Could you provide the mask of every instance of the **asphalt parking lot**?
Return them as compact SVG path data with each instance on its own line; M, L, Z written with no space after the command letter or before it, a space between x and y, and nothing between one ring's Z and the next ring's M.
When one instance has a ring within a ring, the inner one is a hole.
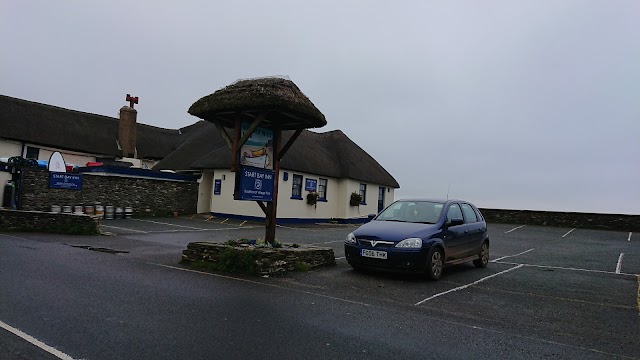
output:
M476 269L470 263L447 268L442 279L437 282L426 281L417 276L355 272L344 259L343 240L357 225L281 225L277 230L277 239L283 242L332 247L335 253L337 266L257 280L266 284L362 304L378 311L399 311L405 316L412 313L430 316L434 322L451 322L525 338L536 339L544 343L572 347L598 358L613 356L640 358L640 242L638 235L623 231L619 232L530 226L515 224L489 224L492 263L485 269ZM264 224L197 216L165 219L137 219L104 221L102 229L115 235L104 239L128 239L125 243L117 241L118 245L129 244L129 253L116 256L134 257L178 268L179 250L192 241L222 241L241 238L258 238L264 235ZM163 251L149 243L165 246ZM400 321L389 326L402 326Z

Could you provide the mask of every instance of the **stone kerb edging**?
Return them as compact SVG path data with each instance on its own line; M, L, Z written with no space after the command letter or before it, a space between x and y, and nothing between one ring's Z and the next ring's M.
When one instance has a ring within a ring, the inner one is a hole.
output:
M321 247L293 247L271 248L244 246L231 246L226 244L207 242L193 242L188 244L187 249L183 250L182 262L188 264L204 262L210 264L210 269L224 271L232 271L225 262L233 261L237 263L246 265L249 269L238 269L239 272L261 275L270 275L283 272L297 270L302 265L304 270L329 265L335 265L335 257L333 249Z
M94 235L99 234L99 224L97 220L88 215L82 214L73 214L55 213L35 211L27 211L0 209L0 231L5 232L35 232L54 233L74 235Z

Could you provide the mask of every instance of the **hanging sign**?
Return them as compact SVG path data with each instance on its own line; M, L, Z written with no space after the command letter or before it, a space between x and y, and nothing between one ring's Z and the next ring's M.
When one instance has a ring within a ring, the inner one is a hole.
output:
M242 167L240 171L235 175L240 177L240 179L237 183L236 194L238 200L264 201L269 202L273 201L274 177L274 171L246 167Z
M273 169L273 131L267 128L257 127L240 149L240 164L243 166L250 166L265 169ZM243 122L241 125L241 136L243 136L248 130L251 124L248 122Z
M78 174L73 174L59 173L51 172L49 175L49 188L61 189L78 190L82 190L82 175Z
M221 179L215 179L214 184L214 195L220 195L221 193Z
M317 179L311 179L307 178L305 182L305 190L314 192L317 191Z

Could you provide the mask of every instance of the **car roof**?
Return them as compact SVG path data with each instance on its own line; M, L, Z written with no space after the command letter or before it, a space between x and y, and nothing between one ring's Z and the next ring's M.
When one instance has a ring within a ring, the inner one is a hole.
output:
M464 200L454 199L448 199L428 198L402 198L395 201L426 201L440 203L444 203L442 204L453 202L462 202L471 204L472 203Z

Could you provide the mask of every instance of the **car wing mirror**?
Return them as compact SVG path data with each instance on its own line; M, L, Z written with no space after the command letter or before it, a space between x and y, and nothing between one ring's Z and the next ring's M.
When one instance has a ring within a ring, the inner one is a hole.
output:
M448 226L455 226L462 225L464 223L463 219L459 218L453 218L448 222Z
M369 221L373 220L376 216L378 214L368 214L368 219Z

